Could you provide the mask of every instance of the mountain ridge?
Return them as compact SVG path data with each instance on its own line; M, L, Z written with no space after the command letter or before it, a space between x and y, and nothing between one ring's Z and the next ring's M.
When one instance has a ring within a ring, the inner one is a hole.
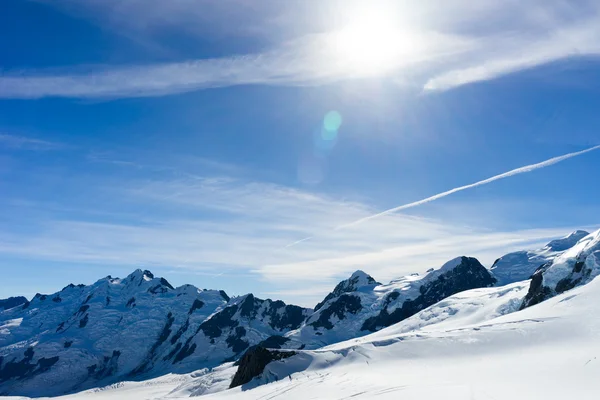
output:
M450 323L460 316L466 321L481 313L477 309L494 303L495 310L485 311L486 315L502 315L537 304L565 291L587 283L600 273L600 231L586 235L584 231L578 231L553 241L543 248L544 265L536 267L533 279L506 285L518 265L506 265L514 252L502 257L488 270L475 258L463 256L452 259L437 269L430 269L424 275L413 274L382 284L361 270L340 281L328 295L312 309L285 303L281 300L259 299L251 293L231 298L222 290L202 290L192 285L172 286L166 279L157 277L148 270L137 269L123 279L107 276L90 285L68 285L54 294L37 294L30 300L0 312L0 394L37 396L70 393L127 380L143 380L171 373L183 374L202 369L225 371L222 366L239 359L255 346L292 352L316 349L401 326L418 328L435 323ZM524 267L519 278L540 260L536 259ZM456 314L456 304L470 312ZM502 275L504 265L510 273ZM536 257L541 251L529 251ZM465 300L461 300L460 293L465 293Z

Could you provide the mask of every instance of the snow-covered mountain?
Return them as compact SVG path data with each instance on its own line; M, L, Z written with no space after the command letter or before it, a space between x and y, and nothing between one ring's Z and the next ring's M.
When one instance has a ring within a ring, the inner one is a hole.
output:
M313 349L368 334L399 322L452 295L469 289L489 287L494 284L495 280L488 270L474 258L466 257L459 257L445 263L441 268L429 270L425 275L414 274L394 280L384 285L377 282L370 276L361 271L355 272L350 278L339 283L325 299L315 307L315 311L302 325L299 329L290 332L282 338L271 338L266 347L279 348L299 348Z
M5 299L0 299L0 310L7 310L14 307L25 304L28 300L24 297L20 296L16 297L12 297Z
M357 398L396 399L401 398L427 400L448 399L470 399L481 400L496 399L559 400L567 398L586 400L597 399L600 392L600 381L596 378L600 372L600 281L596 280L587 285L525 310L489 318L470 324L459 323L457 327L441 324L414 331L404 325L408 320L359 339L340 343L327 348L311 351L297 351L296 355L271 362L256 379L247 384L210 396L211 399L248 399L271 398L302 399ZM193 384L189 382L171 392L173 398L188 394L178 389L189 388ZM490 293L498 292L500 288L482 289ZM493 296L493 303L502 302L502 297ZM460 314L462 305L456 304Z
M202 323L195 329L186 329L184 334L171 342L177 352L171 352L165 355L164 359L168 362L172 359L179 364L179 369L192 370L201 367L213 367L228 360L232 360L241 355L248 347L259 343L272 336L281 335L299 327L312 310L293 305L286 305L283 301L261 300L249 294L231 301Z
M600 280L596 279L534 306L519 311L520 305L528 290L529 280L504 286L475 289L456 294L396 324L368 335L315 350L284 350L254 351L258 361L245 360L243 371L231 362L211 370L203 369L190 374L171 374L142 382L129 381L60 398L60 400L181 399L202 395L212 399L288 399L371 398L384 399L411 398L423 400L452 399L488 400L493 399L561 400L567 398L596 400L600 391L600 323ZM229 389L236 374L249 382ZM591 240L585 248L591 249Z
M104 278L92 285L70 285L54 295L37 295L29 302L0 312L0 393L36 396L57 394L99 387L67 398L121 399L181 398L210 394L219 398L252 398L282 396L289 398L374 397L397 398L401 390L403 398L562 398L595 399L600 388L595 377L600 370L594 358L600 351L600 305L600 284L594 279L600 272L600 231L590 234L579 230L538 250L512 253L500 258L489 271L474 258L459 257L423 275L414 274L381 284L361 270L340 283L312 310L276 301L259 299L251 294L231 299L221 290L200 290L190 285L174 288L165 280L140 269L124 279ZM564 375L562 365L568 365L569 391L552 384ZM549 385L534 385L527 374L532 371L551 380Z
M540 249L519 251L507 254L496 260L492 266L491 270L497 280L497 285L502 286L510 283L523 281L531 278L535 271L542 266L547 264L572 247L581 239L588 235L588 231L578 230L562 238L551 241L547 245Z
M580 240L573 246L550 262L542 266L533 274L528 293L522 305L523 308L533 305L578 286L588 283L593 279L600 274L600 230L586 236Z
M91 285L69 285L59 292L51 295L37 294L31 301L0 313L0 394L54 395L133 378L138 379L174 372L188 372L204 367L214 367L239 354L249 346L275 334L282 334L299 326L309 311L296 306L287 306L283 302L257 299L250 295L231 300L223 290L201 290L188 284L174 289L164 278L156 278L148 271L137 270L124 279L107 277Z

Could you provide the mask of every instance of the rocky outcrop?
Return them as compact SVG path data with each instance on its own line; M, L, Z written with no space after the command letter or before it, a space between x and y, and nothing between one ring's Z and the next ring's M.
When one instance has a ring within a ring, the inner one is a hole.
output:
M384 306L378 314L364 321L361 330L373 332L401 321L434 304L454 294L470 289L494 286L496 280L482 264L475 258L463 256L455 266L444 271L418 288L418 296L406 300L391 310L390 304L399 297L399 292L393 292L388 295Z
M230 385L230 389L236 387L249 383L253 379L260 376L263 372L265 368L269 363L294 356L297 353L293 351L287 351L269 350L260 346L254 346L246 351L246 352L241 358L238 363L238 368L234 376Z
M475 258L459 257L448 262L438 269L429 269L425 275L413 274L394 280L387 284L381 284L362 271L355 272L350 278L339 283L333 291L318 305L316 310L300 328L285 335L286 343L275 342L274 344L286 349L314 349L330 344L362 336L399 322L449 296L465 290L493 286L496 279Z
M364 272L360 270L355 271L349 279L342 281L335 287L333 291L326 296L324 300L319 303L315 306L314 311L318 311L326 302L332 299L340 296L345 293L348 293L356 291L362 288L374 287L381 284L376 282L374 278Z
M213 364L207 366L215 366L223 362L239 358L249 347L264 342L269 346L279 347L286 341L282 336L291 330L298 329L310 314L312 310L292 305L286 305L283 301L263 300L250 294L228 301L230 302L200 324L196 330L190 335L181 337L175 344L176 353L167 354L166 360L173 360L173 364L180 364L192 367L197 367L199 360L206 360L209 353Z
M589 234L587 231L578 230L562 238L551 241L547 245L540 249L519 251L507 254L497 259L490 269L497 280L497 286L503 286L512 283L530 279L538 269L553 262L553 260L577 244L577 242Z
M33 347L28 347L19 361L15 358L9 360L2 356L0 356L0 383L10 380L21 380L41 374L45 372L59 360L58 356L47 358L42 357L34 361L33 358L35 354Z
M580 240L573 246L550 262L542 266L536 271L532 277L528 292L521 305L521 309L537 304L554 296L584 284L590 281L600 274L600 230L586 236Z
M332 317L334 317L338 320L342 320L347 317L352 318L348 315L355 315L362 309L361 300L359 297L349 295L344 293L330 302L327 307L320 313L318 318L307 325L314 327L315 330L321 327L328 329L332 329L333 327Z
M6 310L19 306L26 304L28 302L26 298L21 296L17 296L19 297L12 297L5 299L0 299L0 310Z

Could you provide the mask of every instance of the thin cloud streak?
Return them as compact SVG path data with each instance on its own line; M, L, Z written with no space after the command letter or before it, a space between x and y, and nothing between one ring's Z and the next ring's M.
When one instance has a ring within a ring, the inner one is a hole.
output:
M7 147L12 149L33 150L54 150L66 147L62 144L28 137L15 135L4 134L0 134L0 147Z
M565 155L555 157L539 163L533 164L518 168L512 170L486 179L481 181L455 188L418 201L395 207L367 217L359 219L353 222L336 227L335 230L339 230L355 226L373 219L378 218L393 213L422 205L439 199L461 191L473 188L491 183L495 181L521 174L530 172L553 165L571 158L575 157L600 149L600 145L599 145L577 152L570 153Z
M334 287L337 280L357 269L364 269L381 281L434 267L461 254L479 257L484 264L514 249L530 248L530 244L543 243L581 227L565 226L539 230L493 230L495 216L485 215L474 224L464 225L464 212L473 213L472 206L437 219L395 214L377 219L359 229L342 230L332 235L320 235L348 219L358 219L374 214L374 209L366 203L342 201L332 197L262 182L250 182L220 176L179 178L180 174L168 178L160 174L161 178L151 181L134 177L117 181L97 179L85 197L71 198L64 206L74 209L52 214L32 212L33 204L18 205L3 197L5 215L20 215L18 228L0 232L0 254L13 259L40 262L65 263L70 269L96 265L118 268L168 268L187 273L198 273L214 279L220 274L237 277L244 273L269 283L269 290L276 291L300 280ZM289 248L283 248L287 242L316 232L320 239ZM87 211L92 208L103 213L103 223ZM47 211L48 203L42 200L36 207ZM297 295L285 300L306 303ZM66 178L66 186L79 183L70 181ZM90 176L80 176L86 183Z
M487 54L485 51L467 58L464 63L456 65L448 71L440 71L425 83L423 91L444 91L460 86L477 82L492 80L511 73L573 57L600 55L600 18L597 14L584 21L565 27L556 27L555 31L541 37L526 35L519 37L510 36L489 40Z
M101 67L94 71L76 73L67 71L63 74L49 74L44 71L19 71L18 75L8 73L0 78L0 98L34 99L48 97L100 98L140 97L159 96L205 89L244 85L316 86L352 79L358 79L405 69L427 62L453 57L472 47L469 40L453 35L445 35L429 32L414 32L415 38L423 47L388 64L376 72L356 68L345 59L336 56L336 44L333 38L334 34L311 34L281 45L274 49L260 53L173 63L119 67Z
M391 8L390 14L403 15L407 13L414 18L413 24L395 38L388 38L390 51L394 52L393 43L410 43L409 53L388 61L374 71L362 70L336 53L337 44L332 42L335 32L313 34L309 29L293 40L276 44L258 53L162 64L132 65L124 67L106 66L93 71L82 72L76 68L59 73L42 70L5 72L0 79L0 98L32 99L45 97L110 98L159 96L213 88L243 85L314 86L349 80L376 77L390 77L392 82L399 82L408 76L411 82L427 92L447 90L470 83L495 79L501 76L571 57L600 55L600 7L590 2L584 14L574 6L566 6L564 2L549 0L545 2L484 2L476 7L460 0L444 18L439 18L440 6L429 0L420 6ZM469 32L469 27L489 19L489 31ZM495 21L493 15L519 15L515 18L505 18ZM184 8L182 3L177 6L177 16ZM399 21L399 25L411 25L406 21Z
M440 199L458 192L466 190L491 183L495 181L511 177L517 175L530 172L553 165L571 158L575 157L600 149L600 145L598 145L587 149L552 158L542 162L521 167L512 170L480 181L470 184L462 186L413 202L399 206L371 215L358 219L352 222L337 226L332 231L344 230L378 218L404 210L416 207ZM314 238L314 235L290 243L284 246L284 248L290 248Z

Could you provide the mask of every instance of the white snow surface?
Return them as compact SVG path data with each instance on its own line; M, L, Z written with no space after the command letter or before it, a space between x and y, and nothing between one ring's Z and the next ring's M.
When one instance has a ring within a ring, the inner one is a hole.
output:
M92 379L88 376L86 366L97 365L98 371L102 366L103 357L111 358L116 350L120 355L109 362L121 373L129 372L144 362L167 320L172 315L171 331L175 332L188 322L194 328L214 312L227 303L218 290L201 290L188 284L172 290L164 280L155 278L144 271L138 270L123 279L106 277L89 286L67 286L61 291L51 295L36 295L27 308L17 307L0 313L0 355L7 361L12 359L21 360L26 349L30 348L34 350L33 363L42 358L60 357L51 371L17 383L25 393L35 393L38 387L50 387L58 391L77 390L102 383L103 377ZM162 371L174 371L177 366L165 363L164 370L158 361L151 360L155 376ZM188 312L197 299L204 305L192 313ZM170 342L156 348L156 353L167 352ZM83 367L74 371L73 364Z
M335 343L366 335L370 331L362 330L363 324L368 318L376 316L386 307L390 313L401 306L408 300L414 300L421 295L420 289L424 285L437 280L440 276L448 273L461 264L463 257L457 257L447 262L437 269L433 269L422 275L416 274L407 275L385 284L380 284L374 281L368 282L369 276L360 271L355 272L350 279L341 282L336 288L347 286L347 282L352 282L353 277L365 275L364 285L355 285L354 291L338 293L360 299L361 309L354 313L346 312L344 318L340 319L335 315L330 316L329 320L333 326L331 329L320 327L316 328L312 325L336 302L338 296L333 297L325 302L323 306L308 318L300 328L289 332L284 336L291 340L282 347L290 349L296 349L301 347L307 349L315 349ZM398 295L394 298L388 296L393 293Z
M126 382L101 390L92 390L58 399L108 400L125 399L139 400L187 398L191 395L204 394L206 399L355 399L482 400L516 399L531 400L597 399L600 392L600 295L600 278L525 310L506 314L527 289L527 281L504 287L472 290L448 298L445 305L439 303L404 321L373 334L313 351L300 351L297 356L269 364L261 377L242 387L224 390L236 368L227 364L210 373L203 370L195 374L171 375L143 382ZM451 308L457 312L447 312Z
M600 230L586 236L580 240L573 246L563 253L555 258L552 264L543 272L543 285L554 289L558 282L567 276L571 273L576 262L583 262L587 270L591 271L590 275L585 279L590 280L600 274Z
M507 254L498 259L491 268L491 270L497 280L497 286L502 286L510 283L522 281L530 278L535 271L540 267L552 261L577 244L580 240L589 235L588 231L578 230L562 238L551 241L547 245L540 249L519 251Z

